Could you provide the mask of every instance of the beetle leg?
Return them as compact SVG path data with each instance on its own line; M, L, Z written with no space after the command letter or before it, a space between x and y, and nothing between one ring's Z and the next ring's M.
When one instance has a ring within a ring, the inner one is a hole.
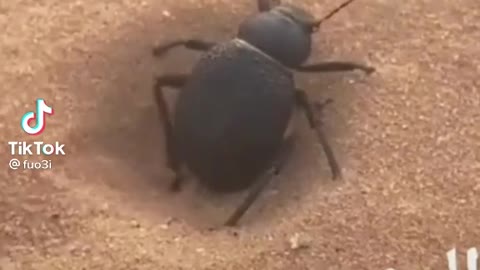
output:
M192 50L201 51L206 51L217 44L218 43L208 41L193 39L182 39L180 40L172 41L168 43L156 46L153 49L153 54L155 57L159 57L166 53L170 50L176 47L183 46L188 49Z
M332 174L332 178L336 179L341 176L341 171L332 149L323 130L321 118L322 118L322 112L325 106L329 104L334 101L332 99L328 99L322 103L315 105L320 113L320 119L314 117L312 106L309 100L307 94L303 90L297 89L295 93L296 93L296 99L297 103L304 111L307 119L311 128L316 130L317 136L320 143L325 152Z
M233 214L229 218L225 223L225 226L235 226L239 220L251 206L253 204L260 194L285 164L289 157L293 148L294 142L293 137L287 137L282 146L276 156L271 168L260 177L250 189L246 197L243 201L241 205L238 206Z
M259 13L260 12L266 12L273 8L273 7L278 5L280 4L280 0L257 0L257 5Z
M329 62L324 62L302 66L295 68L295 70L302 72L335 72L346 71L361 70L369 75L375 71L375 67L367 66L362 64L351 62L344 62L333 61Z
M180 190L183 179L181 176L180 168L181 162L178 157L175 148L174 140L173 135L173 128L169 114L167 104L164 97L163 92L163 87L167 87L180 88L184 85L189 76L190 75L184 74L170 74L157 77L155 81L155 85L153 90L155 99L159 112L163 126L165 135L166 142L167 162L167 166L174 171L175 177L174 181L171 186L171 191L178 191Z

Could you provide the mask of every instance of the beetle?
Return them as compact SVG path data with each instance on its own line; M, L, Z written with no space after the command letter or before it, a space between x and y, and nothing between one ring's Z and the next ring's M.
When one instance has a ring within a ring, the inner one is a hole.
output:
M323 62L308 65L304 64L311 54L311 36L323 22L355 0L348 0L321 19L317 19L305 10L290 4L273 2L266 0L257 0L258 13L241 22L235 39L224 42L215 42L199 39L179 39L154 47L153 56L160 57L171 49L180 46L204 53L190 73L164 74L156 78L153 92L162 121L166 140L167 165L176 175L171 187L172 191L179 191L183 182L185 169L193 173L200 182L213 191L227 193L250 189L244 201L225 222L225 226L235 226L274 175L279 173L293 144L290 126L296 108L303 109L310 127L316 131L321 145L325 152L334 179L341 177L340 168L321 126L320 117L315 117L312 104L305 91L296 87L292 71L307 72L331 72L361 70L369 74L375 71L374 67L352 62ZM169 114L163 92L164 86L180 89L172 119ZM323 103L316 104L320 116L325 104L331 103L329 99Z

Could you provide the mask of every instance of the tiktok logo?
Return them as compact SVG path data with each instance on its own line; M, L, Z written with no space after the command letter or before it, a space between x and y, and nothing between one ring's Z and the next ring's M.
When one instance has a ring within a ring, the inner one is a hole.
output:
M21 120L21 128L28 134L33 135L37 135L41 134L44 130L46 126L46 115L53 115L54 111L52 107L50 107L45 103L44 99L38 98L36 101L36 112L28 112L24 114ZM30 124L34 120L37 122L33 128Z

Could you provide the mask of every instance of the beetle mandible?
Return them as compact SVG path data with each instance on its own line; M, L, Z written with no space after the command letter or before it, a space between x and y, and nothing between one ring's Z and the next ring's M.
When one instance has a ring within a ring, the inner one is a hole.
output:
M369 74L376 70L372 67L352 62L322 62L314 64L304 64L311 54L311 35L316 32L322 23L355 0L348 0L320 20L306 11L294 5L263 0L257 0L258 13L240 23L236 37L229 41L219 43L197 39L180 39L153 48L153 54L158 57L173 48L181 46L204 53L190 73L167 74L156 77L154 94L165 132L167 159L167 166L175 172L175 179L171 190L179 191L183 180L182 169L189 169L203 185L217 192L236 192L250 188L249 192L243 202L225 222L226 226L234 226L270 181L274 174L278 174L292 146L292 136L287 133L295 108L302 108L311 128L316 130L319 141L325 152L334 179L341 176L339 167L321 126L321 121L315 116L306 92L296 87L292 70L303 72L331 72L361 70ZM181 88L171 120L163 94L163 87ZM320 116L322 109L330 100L318 105Z

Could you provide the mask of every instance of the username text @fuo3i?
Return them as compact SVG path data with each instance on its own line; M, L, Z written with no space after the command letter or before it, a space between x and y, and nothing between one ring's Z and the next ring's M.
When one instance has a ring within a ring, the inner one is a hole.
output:
M10 153L12 157L9 161L8 165L10 169L15 170L47 170L53 168L51 157L54 156L65 156L64 145L57 142L51 144L42 142L34 142L32 143L13 141L8 142Z

